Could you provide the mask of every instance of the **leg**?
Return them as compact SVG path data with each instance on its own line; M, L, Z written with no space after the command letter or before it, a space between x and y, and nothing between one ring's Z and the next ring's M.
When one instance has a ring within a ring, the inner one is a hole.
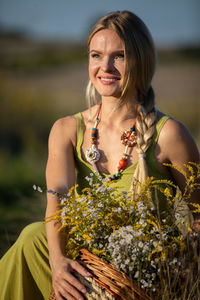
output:
M49 257L46 236L45 226L41 221L30 225L24 228L15 244L13 245L3 257L0 262L0 288L2 300L47 300L49 296L52 287L51 276L51 272L49 264Z

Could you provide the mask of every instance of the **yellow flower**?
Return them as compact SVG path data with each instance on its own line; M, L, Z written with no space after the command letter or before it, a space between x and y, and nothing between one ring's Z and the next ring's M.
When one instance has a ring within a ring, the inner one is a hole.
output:
M170 190L167 186L164 191L164 195L168 198L172 197L172 195Z
M190 182L194 182L195 181L195 177L194 176L190 176L189 179Z
M83 239L90 241L91 239L91 237L89 235L85 234L83 234L82 238L83 236Z
M94 249L93 247L92 252L98 256L99 255L106 255L106 254L105 250L101 249L103 250L99 250L95 248Z

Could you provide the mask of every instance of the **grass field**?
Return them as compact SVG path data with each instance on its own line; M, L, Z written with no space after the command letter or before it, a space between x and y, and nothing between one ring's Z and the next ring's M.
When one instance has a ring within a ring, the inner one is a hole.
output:
M8 64L8 57L0 72L0 91L1 117L0 136L1 140L0 157L0 165L1 169L0 182L0 255L4 253L13 243L21 230L25 225L38 220L43 220L45 208L45 197L35 193L32 188L33 184L45 185L44 173L47 156L47 142L50 129L56 119L86 109L85 90L88 79L86 58L77 60L78 54L72 63L62 64L62 60L57 59L54 65L34 68L27 60L27 56L19 55L22 62L26 58L26 64L21 69L19 63L12 66ZM199 60L177 60L172 63L159 63L153 83L156 94L156 105L161 110L182 122L188 127L200 149L200 87L199 83L200 73ZM9 55L13 55L10 50Z

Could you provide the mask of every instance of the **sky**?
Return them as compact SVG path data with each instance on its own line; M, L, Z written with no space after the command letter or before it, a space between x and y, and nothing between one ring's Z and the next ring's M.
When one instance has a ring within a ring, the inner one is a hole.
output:
M68 38L76 40L85 40L89 32L89 29L96 19L111 11L120 10L130 10L139 15L149 28L156 43L161 46L187 44L200 44L200 20L199 16L200 8L200 0L102 0L98 1L94 0L0 0L0 26L6 29L15 29L24 31L36 38L45 39L55 39Z

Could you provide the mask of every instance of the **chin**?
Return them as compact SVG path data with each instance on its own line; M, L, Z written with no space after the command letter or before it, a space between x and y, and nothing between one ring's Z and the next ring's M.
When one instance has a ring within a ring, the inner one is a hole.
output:
M104 91L101 89L97 89L97 92L101 95L99 96L106 97L111 97L120 98L121 94L121 91L116 91L112 92Z

